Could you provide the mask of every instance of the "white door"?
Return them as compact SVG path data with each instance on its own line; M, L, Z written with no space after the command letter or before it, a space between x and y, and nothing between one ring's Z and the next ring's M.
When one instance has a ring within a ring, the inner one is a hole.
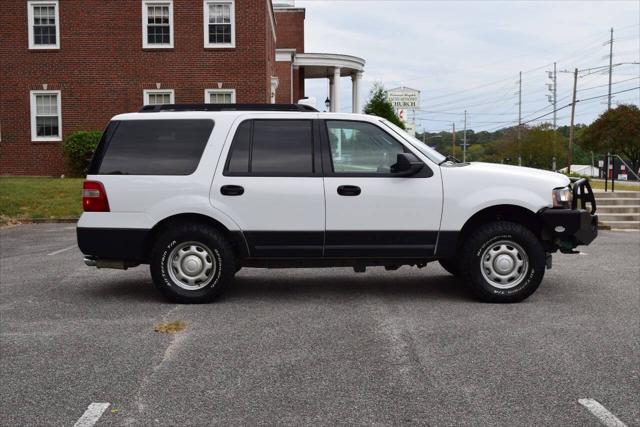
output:
M314 121L310 119L285 120L281 119L256 119L243 120L237 128L231 146L223 152L224 167L218 167L212 189L213 202L238 223L247 241L251 257L321 257L324 239L324 191L319 156L313 153L320 148L314 143Z
M439 168L375 124L368 122L344 120L326 120L323 132L323 162L326 199L326 232L324 253L326 257L420 257L433 255L438 235L442 206L442 188ZM391 165L396 163L397 153L410 152L424 162L422 170L413 176L403 177L391 173Z

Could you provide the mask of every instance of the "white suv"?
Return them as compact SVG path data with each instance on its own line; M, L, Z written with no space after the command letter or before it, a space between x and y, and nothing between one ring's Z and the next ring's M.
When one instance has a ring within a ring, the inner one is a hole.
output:
M369 266L384 266L391 271L405 264L421 267L436 259L449 272L462 278L482 301L516 302L534 293L551 263L551 252L573 252L575 246L588 244L598 235L594 196L586 180L571 183L566 176L541 170L485 163L463 163L445 157L387 121L375 116L318 112L303 105L166 105L143 108L140 112L115 116L110 122L94 155L83 191L84 212L77 225L77 237L87 265L103 268L126 268L149 263L154 283L169 299L180 302L204 302L212 300L231 284L235 273L243 266L273 268L350 266L357 272Z

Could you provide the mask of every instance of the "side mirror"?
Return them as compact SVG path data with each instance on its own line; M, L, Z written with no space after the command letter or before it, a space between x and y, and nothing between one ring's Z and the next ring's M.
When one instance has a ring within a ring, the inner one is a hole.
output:
M400 176L410 176L415 174L421 171L424 166L423 162L418 159L414 154L405 152L406 153L397 153L397 162L391 166L390 170L392 174Z

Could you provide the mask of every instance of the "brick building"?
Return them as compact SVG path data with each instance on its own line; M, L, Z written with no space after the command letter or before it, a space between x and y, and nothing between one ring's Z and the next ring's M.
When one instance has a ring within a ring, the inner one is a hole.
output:
M331 54L309 54L304 52L304 30L305 10L291 4L275 5L268 0L1 0L0 13L5 19L0 40L0 175L58 175L65 172L61 141L69 134L79 130L101 130L114 114L138 110L142 105L164 103L292 103L304 97L304 81L308 78L328 78L332 83L332 110L338 110L338 92L340 76L352 76L354 109L359 108L358 81L364 66L364 60L351 56Z

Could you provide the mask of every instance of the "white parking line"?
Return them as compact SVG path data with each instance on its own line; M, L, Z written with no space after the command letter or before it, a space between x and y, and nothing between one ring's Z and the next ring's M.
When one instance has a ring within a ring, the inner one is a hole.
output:
M104 412L110 405L110 403L91 403L83 414L74 425L74 427L91 427L97 422Z
M53 252L47 254L47 256L51 256L56 255L74 248L78 245L73 245Z
M580 399L579 398L578 402L585 407L602 422L602 424L608 427L626 427L626 424L625 424L598 402L596 400L588 398Z

